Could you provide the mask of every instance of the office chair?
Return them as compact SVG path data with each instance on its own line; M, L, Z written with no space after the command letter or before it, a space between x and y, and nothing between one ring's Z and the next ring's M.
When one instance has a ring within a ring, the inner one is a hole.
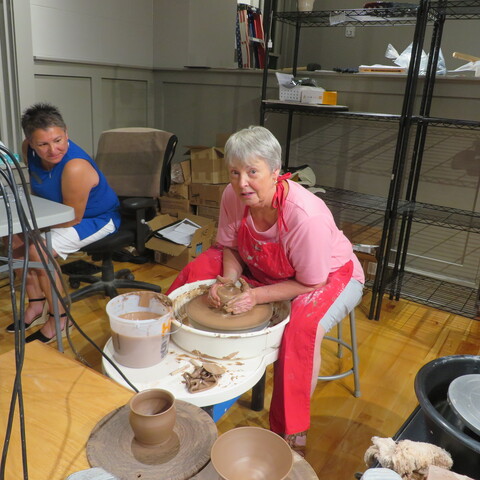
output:
M118 231L98 241L92 243L81 249L96 260L102 260L101 276L74 274L68 275L71 288L78 288L81 282L86 282L91 284L70 293L71 302L102 292L110 298L117 296L119 288L142 289L160 292L160 286L135 280L132 272L128 268L114 272L113 255L117 251L133 245L139 254L145 253L145 241L150 230L146 222L156 214L157 198L170 190L171 164L178 140L174 134L157 129L132 127L109 130L102 133L99 140L96 162L121 201L122 222Z

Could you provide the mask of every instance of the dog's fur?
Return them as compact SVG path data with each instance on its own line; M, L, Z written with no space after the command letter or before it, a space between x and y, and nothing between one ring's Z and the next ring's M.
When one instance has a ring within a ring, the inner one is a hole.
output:
M382 438L374 436L372 440L373 445L368 448L364 457L367 466L371 466L377 461L385 468L389 468L401 475L404 480L424 480L428 473L428 466L435 465L447 469L451 468L453 464L452 459L449 453L443 449L435 445L428 443L406 440L402 440L397 443L391 438Z

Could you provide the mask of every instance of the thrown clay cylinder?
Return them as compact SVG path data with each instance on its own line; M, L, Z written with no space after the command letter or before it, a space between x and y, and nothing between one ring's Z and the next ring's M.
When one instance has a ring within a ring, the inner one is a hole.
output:
M175 398L171 392L161 389L148 389L137 393L130 399L129 404L130 411L129 416L129 422L134 434L136 440L140 443L146 445L160 445L168 441L173 432L176 420L176 415Z

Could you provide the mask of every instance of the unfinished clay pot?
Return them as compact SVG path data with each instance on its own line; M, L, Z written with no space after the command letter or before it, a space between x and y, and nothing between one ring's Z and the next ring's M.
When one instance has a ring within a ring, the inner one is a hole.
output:
M220 299L222 306L222 307L230 300L241 293L241 289L233 285L230 285L227 284L220 286L217 291L217 294Z
M172 435L175 424L176 418L175 397L169 391L161 389L150 389L139 392L132 397L129 403L130 410L129 417L129 422L132 428L136 440L140 443L146 445L160 445L166 443Z
M257 427L240 427L228 431L217 438L211 449L211 461L213 466L222 479L227 480L261 479L270 480L284 480L291 471L293 464L293 457L291 449L283 438L269 430Z

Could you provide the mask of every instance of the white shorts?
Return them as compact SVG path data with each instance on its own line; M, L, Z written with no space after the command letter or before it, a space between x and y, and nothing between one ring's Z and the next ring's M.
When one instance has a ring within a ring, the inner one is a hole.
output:
M320 325L325 329L326 333L350 313L360 302L362 298L364 285L355 279L351 279L347 285L337 298L323 317L320 322Z
M113 221L111 219L105 226L90 236L82 240L80 240L79 236L74 227L54 228L50 230L51 236L52 248L62 259L66 259L69 254L76 252L83 247L101 239L114 232L115 228Z

